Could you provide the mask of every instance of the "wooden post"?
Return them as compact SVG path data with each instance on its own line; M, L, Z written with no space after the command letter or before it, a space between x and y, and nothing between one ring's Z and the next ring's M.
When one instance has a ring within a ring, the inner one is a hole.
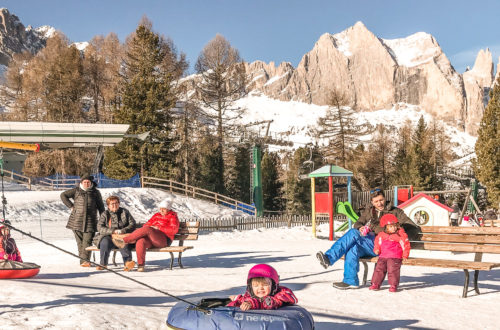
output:
M311 177L311 204L312 212L311 210L312 220L312 234L315 239L316 237L316 222L315 203L315 178L313 177Z
M329 184L328 199L328 203L329 221L329 240L333 242L333 177L329 175L328 180Z

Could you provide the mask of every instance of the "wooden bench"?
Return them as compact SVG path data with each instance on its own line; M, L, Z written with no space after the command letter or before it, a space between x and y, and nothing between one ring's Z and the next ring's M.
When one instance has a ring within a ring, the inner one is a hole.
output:
M483 253L500 254L500 227L464 227L432 226L422 226L422 235L420 241L410 241L412 250L444 251L448 251L456 253L474 253L474 261L411 257L404 261L402 265L463 269L465 276L462 298L467 298L469 282L469 270L474 270L474 289L477 294L480 294L478 286L478 276L480 270L488 271L494 268L500 267L500 263L482 261ZM364 268L362 284L365 285L367 281L368 269L367 262L377 262L378 257L371 258L361 258Z
M147 249L147 253L156 252L166 252L170 253L170 269L173 270L174 257L173 253L176 252L178 253L178 264L180 268L184 268L182 264L182 253L189 249L193 249L193 246L184 246L184 241L190 241L198 239L198 235L200 223L197 221L193 221L191 222L180 222L179 229L178 233L175 236L171 246L168 247ZM92 251L92 253L99 250L99 248L95 246L91 246L86 248L87 251ZM113 263L116 267L116 255L119 249L113 249ZM136 227L141 227L142 225L141 223ZM174 245L176 241L178 241L178 245ZM135 248L131 250L135 252ZM93 256L93 260L95 260L95 256Z

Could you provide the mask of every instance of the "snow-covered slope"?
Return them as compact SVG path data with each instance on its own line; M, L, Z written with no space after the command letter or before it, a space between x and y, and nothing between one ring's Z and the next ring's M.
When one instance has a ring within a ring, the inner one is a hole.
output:
M180 219L189 220L200 218L214 218L242 216L249 216L245 213L211 203L160 190L147 188L109 188L100 190L104 200L111 195L117 195L121 201L121 206L129 209L136 220L140 222L146 222L154 213L158 211L157 207L162 200L167 199L171 200L173 204L173 209L177 212ZM40 220L47 221L53 221L69 218L70 211L62 202L60 198L61 191L6 191L5 194L8 202L6 210L7 218L15 222L20 221ZM11 184L7 189L14 190L15 186Z
M259 93L253 93L237 102L238 107L247 108L240 123L245 124L265 120L273 120L270 126L270 131L273 137L284 139L293 142L295 147L303 146L308 143L314 143L313 131L317 126L317 120L325 115L327 107L295 101L282 101L270 98ZM369 112L358 112L357 117L358 123L369 123L374 126L378 124L383 124L389 127L400 128L409 119L415 126L422 115L429 126L433 119L431 115L421 110L418 106L400 103L389 109L381 109ZM460 157L470 154L473 150L477 138L458 130L455 126L439 121L444 127L453 144L453 150ZM265 126L257 126L254 130L260 131L261 137L265 132ZM365 136L363 140L369 143L371 136ZM326 141L317 141L322 144Z
M247 271L256 264L269 262L280 274L280 284L293 290L300 305L313 314L316 330L345 329L446 329L461 330L498 328L497 307L500 296L498 278L500 271L495 269L479 276L480 296L470 292L467 300L461 297L464 274L460 270L410 266L402 266L400 292L389 294L387 280L383 283L382 290L374 292L366 286L355 289L338 291L330 283L342 280L343 261L339 261L327 270L321 267L315 257L316 252L328 249L332 243L328 239L328 224L318 226L318 237L313 239L310 227L277 228L227 232L201 233L197 241L189 241L194 248L183 253L184 269L168 270L169 258L167 253L147 253L146 272L122 272L121 257L117 258L118 266L109 265L119 276L110 272L80 267L78 259L17 232L12 232L24 260L41 265L40 273L31 279L2 280L1 329L167 329L165 321L170 310L178 300L149 288L152 287L195 303L203 297L227 297L245 292ZM73 233L65 227L67 217L51 221L40 221L34 216L22 222L12 222L16 227L74 254L78 253ZM35 192L25 192L16 197L8 196L9 202L15 203L18 208L32 209L34 203L52 202L53 197ZM447 252L411 251L411 256L434 258L439 257L467 260L473 260L474 254L453 255ZM135 200L147 201L154 197L148 189L141 192L125 190L112 193L133 194ZM497 255L484 255L484 261L499 263ZM127 204L134 215L143 212L131 204ZM197 203L190 206L202 211L207 205ZM480 311L480 317L470 317L474 311ZM368 274L372 274L374 265L370 264ZM53 208L48 208L45 214L50 215ZM138 281L150 287L140 285Z

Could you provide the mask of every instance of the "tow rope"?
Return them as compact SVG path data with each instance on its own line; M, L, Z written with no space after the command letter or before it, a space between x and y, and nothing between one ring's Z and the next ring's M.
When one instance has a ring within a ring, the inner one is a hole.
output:
M12 226L12 225L5 221L4 225L15 231L52 247L56 249L72 256L90 263L95 266L101 266L106 270L115 274L121 277L146 287L150 289L168 296L175 299L186 303L207 314L211 314L212 313L209 309L201 307L191 302L184 299L171 294L165 291L158 289L147 284L130 277L124 275L118 272L107 267L96 263L90 260L82 258L75 254L43 240Z

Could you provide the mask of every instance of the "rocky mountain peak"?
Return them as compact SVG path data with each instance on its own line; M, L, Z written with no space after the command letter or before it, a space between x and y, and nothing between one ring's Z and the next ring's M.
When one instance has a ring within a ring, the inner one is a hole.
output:
M25 27L16 15L11 14L6 8L0 8L0 65L7 65L13 54L25 51L29 51L34 54L44 47L46 39L56 31L48 25L34 30L31 26Z
M485 50L481 49L478 53L473 67L468 74L474 76L478 83L480 87L484 88L488 88L492 85L493 81L494 73L494 66L493 62L492 55L488 48Z

